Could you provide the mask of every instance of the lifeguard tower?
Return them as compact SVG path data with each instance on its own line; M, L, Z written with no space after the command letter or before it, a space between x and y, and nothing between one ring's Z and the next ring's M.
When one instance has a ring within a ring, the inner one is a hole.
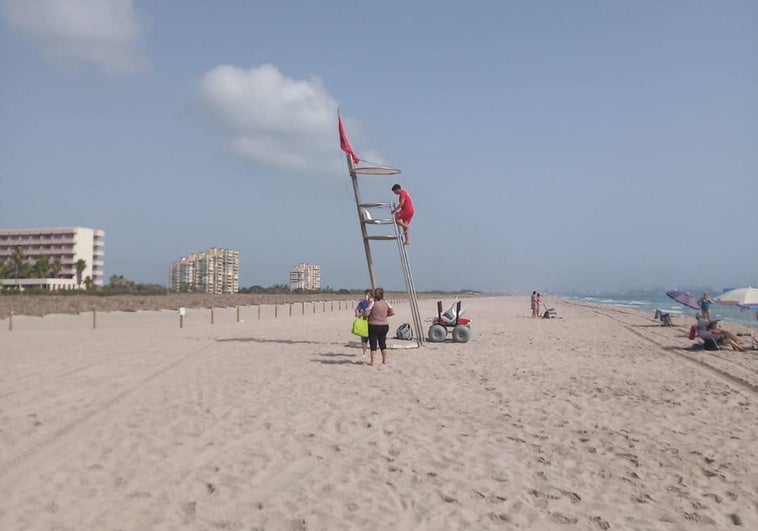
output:
M407 247L402 240L400 229L395 222L391 211L397 206L394 202L363 202L360 195L358 175L385 176L399 174L400 170L392 167L373 165L367 165L359 166L360 161L353 151L348 141L340 117L338 119L341 147L346 154L347 163L353 187L357 214L360 225L370 281L373 290L377 284L374 272L371 248L371 242L395 242L397 247L407 291L413 323L414 338L418 347L424 345L424 334L412 275L408 258ZM388 225L392 227L391 232L387 230L377 235L374 230L369 230L369 227L379 227Z

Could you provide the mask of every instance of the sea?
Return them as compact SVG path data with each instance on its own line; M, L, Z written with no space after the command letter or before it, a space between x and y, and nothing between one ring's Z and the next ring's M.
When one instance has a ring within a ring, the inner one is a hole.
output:
M643 293L605 294L581 294L561 295L560 297L565 299L596 304L636 309L644 313L650 313L651 318L655 315L655 311L659 309L665 313L677 314L690 317L694 320L698 311L679 304L664 294L644 292ZM752 328L758 328L758 312L741 308L736 306L729 306L721 304L715 302L711 307L711 319L717 319Z

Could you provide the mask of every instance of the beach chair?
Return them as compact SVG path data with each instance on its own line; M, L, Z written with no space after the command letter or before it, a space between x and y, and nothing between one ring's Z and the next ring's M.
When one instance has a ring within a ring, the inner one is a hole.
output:
M557 310L553 307L548 307L546 302L543 300L541 304L544 310L541 314L538 310L538 316L544 319L553 318L558 318Z
M457 318L462 317L466 310L461 308L459 314L457 309L459 306L459 299L455 299L447 309L443 312L441 314L440 322L446 325L453 324Z
M664 311L660 309L656 309L655 312L654 319L660 320L663 326L673 326L673 321L670 313Z
M722 335L716 332L702 329L698 331L698 336L703 342L703 350L721 350L729 347L728 343ZM753 350L758 349L758 344L752 335L744 334L737 334L737 339L742 348L746 350ZM749 339L749 342L745 342Z
M702 340L702 348L705 350L720 350L723 339L719 334L714 333L709 330L702 328L698 328L697 333L698 338Z

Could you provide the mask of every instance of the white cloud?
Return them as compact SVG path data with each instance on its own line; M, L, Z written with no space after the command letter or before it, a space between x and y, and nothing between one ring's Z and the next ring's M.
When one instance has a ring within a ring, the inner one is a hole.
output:
M91 63L111 73L120 74L132 74L144 65L145 61L138 49L137 42L141 32L139 21L132 0L1 0L2 13L9 25L31 39L46 55L55 60L81 61Z
M211 115L229 137L231 151L252 163L300 174L319 175L342 175L336 112L337 104L328 94L319 80L314 78L305 81L288 78L272 65L268 64L246 70L231 66L220 66L206 73L200 81L201 96Z

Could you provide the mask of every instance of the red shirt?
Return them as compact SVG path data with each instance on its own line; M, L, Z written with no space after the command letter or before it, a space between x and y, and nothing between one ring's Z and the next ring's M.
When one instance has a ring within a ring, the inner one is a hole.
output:
M404 213L408 213L411 214L415 212L411 198L408 192L404 190L401 190L399 196L400 201L403 205L400 211Z

